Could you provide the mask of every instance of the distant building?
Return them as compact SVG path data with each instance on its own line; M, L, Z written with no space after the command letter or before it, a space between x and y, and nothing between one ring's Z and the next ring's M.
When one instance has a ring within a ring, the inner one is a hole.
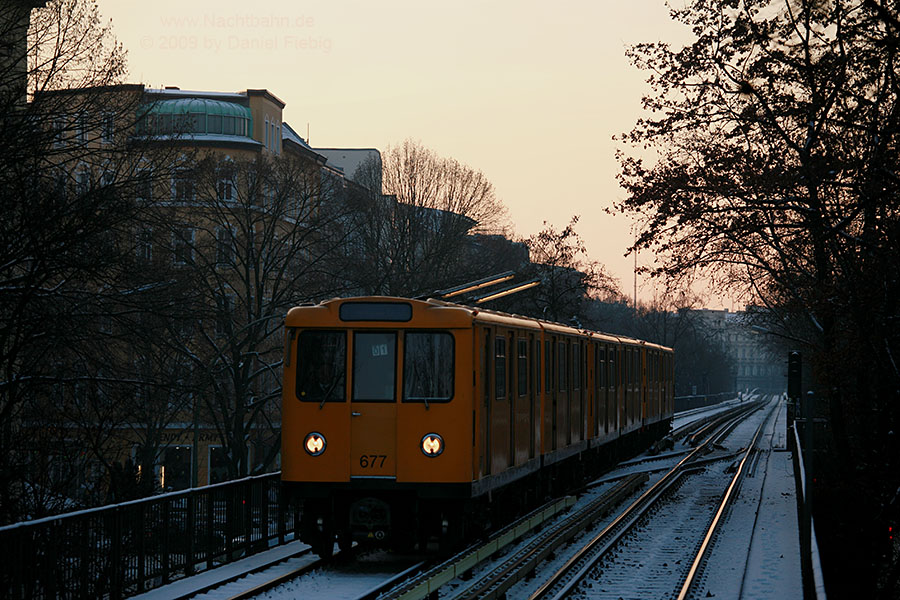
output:
M0 5L0 73L4 74L2 81L11 89L0 89L0 105L7 110L13 106L24 104L27 98L27 34L29 26L31 9L44 7L48 0L1 0Z
M330 165L340 170L344 177L359 184L364 185L377 194L381 194L382 190L381 179L382 162L380 152L376 149L314 148L315 152L325 157ZM364 181L363 177L370 174L359 170L371 164L372 165L371 174L376 180L370 186L368 181Z
M690 311L701 325L703 330L714 339L720 342L734 363L734 383L736 391L751 391L755 389L768 393L778 393L786 390L785 368L784 361L773 353L770 342L765 336L752 328L752 311L731 312L727 309L721 310L702 309Z

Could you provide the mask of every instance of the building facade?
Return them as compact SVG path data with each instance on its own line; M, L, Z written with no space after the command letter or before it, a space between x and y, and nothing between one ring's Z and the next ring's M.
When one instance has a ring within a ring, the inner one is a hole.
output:
M733 361L734 367L734 390L740 392L750 392L754 390L764 393L780 393L786 389L786 367L783 360L772 350L771 340L753 327L752 311L738 311L702 309L690 311L703 331L721 344Z
M133 223L119 231L115 247L125 247L121 300L96 327L108 339L109 356L102 361L72 361L73 379L89 381L64 393L74 405L100 407L107 398L108 427L117 430L97 449L110 461L127 465L157 489L172 490L212 483L278 468L280 425L280 365L283 344L282 319L291 306L340 292L340 255L348 236L349 195L371 196L344 176L344 169L310 147L283 119L285 103L267 89L215 92L123 85L104 89L52 92L34 101L54 108L46 123L54 130L54 160L60 193L76 201L100 194L123 197L137 206ZM89 114L116 105L121 108L102 115ZM167 286L172 291L155 295L149 289ZM82 101L86 94L97 96L89 103Z

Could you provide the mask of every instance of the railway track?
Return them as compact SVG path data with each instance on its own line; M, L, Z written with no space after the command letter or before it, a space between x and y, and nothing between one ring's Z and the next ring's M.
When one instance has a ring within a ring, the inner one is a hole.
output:
M684 459L607 528L591 540L529 596L529 600L606 597L610 592L622 597L677 598L681 600L695 596L713 540L730 504L734 500L761 431L770 418L768 414L752 436L752 440L734 461L735 454L720 454L718 469L709 461L702 467L689 457ZM717 444L735 428L743 416L739 416L710 439ZM732 471L734 475L723 485L723 475ZM727 467L722 467L722 460L730 459Z
M473 575L477 564L471 558L483 552L479 549L471 549L463 556L454 557L451 561L386 594L381 598L410 600L438 597L432 595L441 590L440 597L445 599L500 598L516 585L533 577L542 562L554 556L557 550L591 527L617 503L628 497L648 476L644 473L637 473L619 479L619 483L564 519L531 538L529 542L519 544L491 568L482 568L478 575ZM653 501L680 477L682 472L695 465L748 414L759 408L757 404L742 407L740 411L729 411L715 419L717 430L684 457L667 477L663 478L635 502L621 515L614 522L621 528L637 515L651 506ZM597 538L608 538L611 527L607 527ZM734 455L723 452L716 460L730 459ZM452 590L441 588L456 577Z
M578 501L577 510L569 510L577 503L574 497L560 498L543 506L491 536L486 542L475 544L445 562L429 567L423 563L397 568L363 591L340 596L362 600L388 600L501 598L511 590L514 597L525 597L520 588L534 588L534 580L544 580L529 598L561 598L574 593L585 576L598 568L620 540L657 535L647 529L651 516L660 514L661 501L678 496L688 489L695 497L691 509L718 502L722 494L721 476L707 475L709 483L700 483L692 478L701 477L709 465L734 462L737 454L723 450L720 444L747 416L763 405L747 403L718 415L702 425L706 437L693 448L623 463L624 468L638 471L598 482L588 487L603 487L586 500ZM232 595L203 596L209 598L283 597L278 592L279 586L287 585L285 594L293 598L298 592L298 581L317 573L325 588L312 587L311 591L325 592L330 577L337 582L345 575L323 563L315 564L257 585L251 590ZM689 597L691 588L702 575L703 557L689 577L680 563L694 563L661 548L658 555L673 557L655 578L669 581L670 591L683 580ZM562 562L563 549L586 531L599 527L603 523L601 532L589 537L589 541L549 577L539 575L552 561ZM662 536L704 538L713 536L702 524L710 520L687 514L662 520L690 523L692 531L671 532ZM749 450L737 464L737 474L747 471ZM635 578L635 566L618 560L625 569L625 578ZM610 521L609 515L621 504L629 504L625 510ZM638 491L651 476L656 480L642 495ZM579 590L575 596L592 597L590 593ZM667 470L661 477L657 472Z

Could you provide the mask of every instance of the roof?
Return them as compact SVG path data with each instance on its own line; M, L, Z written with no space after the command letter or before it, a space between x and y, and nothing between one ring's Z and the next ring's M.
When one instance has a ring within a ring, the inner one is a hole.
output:
M147 109L148 114L181 114L198 113L238 117L248 119L252 118L249 107L233 102L194 97L186 97L161 100L151 103Z
M303 138L299 136L287 122L282 122L282 140L289 140L311 151L312 149Z
M206 98L215 99L228 100L240 102L245 102L249 99L245 93L237 92L198 91L196 90L182 90L175 88L157 89L159 88L144 88L144 92L150 94L156 94L175 98L180 97Z

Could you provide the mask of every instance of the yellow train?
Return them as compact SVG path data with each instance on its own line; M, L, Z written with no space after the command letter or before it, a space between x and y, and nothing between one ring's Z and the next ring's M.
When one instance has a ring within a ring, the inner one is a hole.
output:
M582 330L560 324L438 301L387 297L357 297L292 308L287 315L282 410L282 478L285 490L302 500L301 539L322 556L331 555L336 540L342 548L357 540L375 540L402 548L436 539L453 546L473 528L482 531L489 522L573 483L622 454L641 448L668 433L673 413L673 350L646 342Z

